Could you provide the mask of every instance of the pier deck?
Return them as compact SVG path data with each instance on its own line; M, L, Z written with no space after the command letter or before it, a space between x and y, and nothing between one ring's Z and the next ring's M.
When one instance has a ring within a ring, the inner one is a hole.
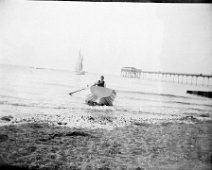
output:
M176 82L178 83L195 84L210 85L210 81L212 77L212 75L204 74L200 74L184 73L170 72L152 71L143 71L143 70L132 67L123 67L121 70L121 74L123 77L134 78L141 78L158 79L163 80ZM200 83L198 79L201 79L201 83Z

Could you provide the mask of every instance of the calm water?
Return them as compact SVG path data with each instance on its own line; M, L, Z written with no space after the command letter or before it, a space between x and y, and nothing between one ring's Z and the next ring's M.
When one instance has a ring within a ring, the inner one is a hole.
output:
M75 75L72 71L67 71L44 69L37 69L26 67L0 65L0 115L17 114L29 115L32 114L51 114L55 113L60 114L66 114L70 113L75 114L83 114L87 112L103 113L112 114L139 115L144 117L153 116L162 117L179 116L192 115L197 117L202 114L206 114L212 116L212 100L208 98L187 94L186 95L186 90L212 90L212 87L195 86L179 84L168 82L162 82L151 80L138 79L122 78L121 76L105 75L105 80L108 88L116 89L117 95L113 107L95 107L87 106L84 101L87 94L89 94L89 90L83 91L70 96L67 94L70 92L85 87L88 83L90 85L98 80L101 74L88 73L85 75Z

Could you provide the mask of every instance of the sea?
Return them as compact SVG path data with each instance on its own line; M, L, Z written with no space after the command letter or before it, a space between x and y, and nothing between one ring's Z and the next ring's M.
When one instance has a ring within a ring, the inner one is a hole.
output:
M68 115L70 115L81 118L86 115L95 116L101 115L102 116L106 115L112 117L120 117L124 116L127 120L138 119L153 121L154 120L178 120L184 117L192 116L197 119L212 119L212 99L186 93L187 90L197 90L212 91L212 85L195 85L178 83L174 83L170 81L149 79L125 78L120 75L110 75L104 74L106 84L107 88L114 89L117 93L114 103L114 106L89 106L85 104L86 97L90 92L89 88L80 92L76 93L71 96L68 94L71 92L80 89L97 82L101 75L100 73L90 73L88 72L84 75L76 75L74 71L28 67L24 66L4 65L0 65L0 116L5 116L10 115L14 117L25 119L35 116L42 118L46 116L56 115L62 119ZM72 123L77 120L73 119ZM62 115L67 115L63 117Z

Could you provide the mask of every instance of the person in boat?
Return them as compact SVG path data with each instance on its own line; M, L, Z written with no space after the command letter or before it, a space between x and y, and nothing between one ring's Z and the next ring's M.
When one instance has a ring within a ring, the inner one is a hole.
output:
M103 75L100 77L100 81L99 79L98 82L93 85L94 86L106 87L106 84L104 80L104 76Z
M99 82L94 83L92 86L95 86L106 87L106 84L104 80L104 76L103 75L99 78L101 79L97 81ZM90 100L88 100L87 103L88 105L93 106L99 105L102 106L102 104L100 104L94 101Z

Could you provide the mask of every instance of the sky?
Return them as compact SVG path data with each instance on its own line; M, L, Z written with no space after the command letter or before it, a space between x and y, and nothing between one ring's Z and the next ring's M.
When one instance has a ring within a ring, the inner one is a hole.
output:
M80 50L84 57L84 70L88 72L92 72L114 74L120 74L121 67L130 66L149 71L161 71L212 74L212 4L173 4L141 3L120 3L80 2L36 1L14 0L0 0L0 64L11 64L50 68L74 70L76 66L78 56Z

